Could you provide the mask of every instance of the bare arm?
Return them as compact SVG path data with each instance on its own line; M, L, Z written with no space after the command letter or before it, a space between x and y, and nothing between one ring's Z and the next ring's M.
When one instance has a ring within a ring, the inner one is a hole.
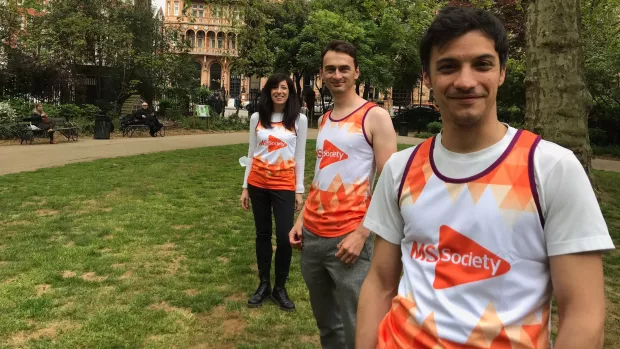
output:
M390 309L392 299L396 296L402 267L401 256L401 249L400 245L396 245L389 242L377 235L375 241L374 253L370 269L362 286L358 304L356 332L356 348L360 349L369 348L376 348L378 339L378 328L381 321Z
M555 347L563 349L575 349L582 348L599 349L603 348L605 312L604 282L601 253L589 253L565 255L550 257L551 276L559 313L559 328Z
M384 165L391 155L397 151L397 140L395 131L389 114L384 108L375 107L370 110L365 120L365 126L367 129L366 135L372 144L374 151L378 174L381 174Z
M397 150L396 139L396 135L392 125L391 119L387 111L382 108L376 107L370 110L364 122L364 126L366 134L373 147L378 176L382 173L385 163ZM339 250L336 255L339 258L346 264L352 264L357 260L364 243L370 234L370 230L360 224L357 228L338 245Z

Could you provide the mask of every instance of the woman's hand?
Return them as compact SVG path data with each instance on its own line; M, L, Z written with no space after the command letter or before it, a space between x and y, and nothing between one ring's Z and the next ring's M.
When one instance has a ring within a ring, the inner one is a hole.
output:
M295 196L295 211L300 211L303 206L303 195L300 193L296 193Z
M250 201L249 194L247 188L244 188L242 191L241 197L240 198L241 207L247 211L250 205Z

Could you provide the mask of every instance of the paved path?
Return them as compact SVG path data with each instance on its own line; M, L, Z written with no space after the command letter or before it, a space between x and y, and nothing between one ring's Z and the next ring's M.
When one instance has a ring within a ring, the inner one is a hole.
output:
M234 133L208 134L160 137L154 138L149 137L139 138L118 138L107 140L81 139L75 143L61 143L54 145L44 144L0 146L0 175L35 170L41 168L60 166L71 163L90 161L102 158L109 158L181 149L186 149L220 145L241 144L248 142L248 132ZM593 159L593 166L597 169L620 172L620 162L611 160ZM418 144L424 140L416 138L398 136L398 142L404 144ZM309 129L309 139L316 139L317 129Z

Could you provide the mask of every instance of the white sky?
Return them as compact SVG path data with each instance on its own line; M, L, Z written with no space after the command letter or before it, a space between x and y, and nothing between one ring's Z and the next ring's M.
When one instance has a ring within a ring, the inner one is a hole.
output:
M155 0L153 1L152 2L153 6L156 6L156 11L161 7L164 11L165 14L165 1L167 0Z

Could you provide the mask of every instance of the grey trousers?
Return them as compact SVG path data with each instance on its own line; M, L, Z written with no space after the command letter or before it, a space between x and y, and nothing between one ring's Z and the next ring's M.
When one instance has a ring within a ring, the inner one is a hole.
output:
M317 325L320 331L320 340L323 349L355 349L355 336L357 305L361 287L369 269L373 251L372 238L369 236L356 262L348 267L335 255L338 250L337 246L347 235L335 238L326 238L318 236L303 228L303 245L301 253L301 271L306 284L309 290L311 306Z

